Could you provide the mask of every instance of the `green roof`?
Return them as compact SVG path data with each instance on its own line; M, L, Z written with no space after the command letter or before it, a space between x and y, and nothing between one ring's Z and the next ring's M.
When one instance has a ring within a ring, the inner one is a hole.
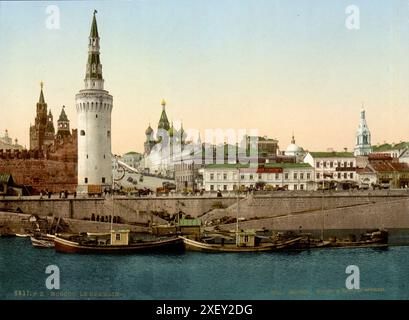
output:
M373 146L373 152L380 152L394 150L408 148L409 146L409 142L401 142L398 144L391 144L385 143L381 145L377 146Z
M354 157L354 154L351 152L338 152L332 151L334 152L310 152L311 156L315 158L324 158L341 157Z
M98 12L95 10L93 15L93 19L90 33L90 37L94 38L98 38L99 37L98 32L97 23L95 14Z
M69 121L64 109L65 107L64 105L61 112L61 113L59 117L58 122L64 121L62 122L67 122Z
M201 225L201 221L198 219L186 219L184 218L180 220L178 225L181 226L199 226Z
M234 164L208 164L204 166L207 169L216 169L221 168L219 169L237 168L239 165L239 168L248 168L249 166L249 164L238 164L240 165ZM258 164L254 164L255 166Z
M263 166L266 168L304 168L312 168L310 164L306 163L267 163Z
M0 183L3 183L8 184L10 180L13 181L12 178L11 174L7 173L0 173Z
M131 151L124 154L125 155L135 155L135 154L139 155L140 153L133 151Z
M313 168L307 163L268 163L257 165L255 162L252 167L255 168L284 168L282 169L291 168ZM208 164L204 166L207 169L232 169L237 168L237 164ZM250 168L249 164L240 164L239 167L242 168Z

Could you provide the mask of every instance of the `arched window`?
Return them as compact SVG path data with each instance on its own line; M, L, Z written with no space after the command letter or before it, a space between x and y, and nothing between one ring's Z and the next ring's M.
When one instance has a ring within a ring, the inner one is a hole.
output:
M81 136L85 136L85 131L83 130L81 130L80 133Z

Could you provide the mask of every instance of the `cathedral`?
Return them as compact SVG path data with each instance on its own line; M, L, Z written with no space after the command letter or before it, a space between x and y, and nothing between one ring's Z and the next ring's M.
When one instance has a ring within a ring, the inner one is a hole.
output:
M181 144L182 146L185 144L186 136L182 123L180 130L176 130L173 125L173 121L171 125L170 124L166 112L166 101L162 98L161 104L162 110L158 124L156 136L150 124L149 125L145 132L146 139L144 145L144 152L145 156L149 156L154 148L160 144L162 148L171 147L175 144Z
M186 141L187 135L183 128L183 123L178 131L174 126L173 123L169 123L166 111L166 100L161 100L162 111L159 119L156 134L149 123L149 125L145 132L144 155L144 160L143 162L145 171L154 174L160 174L166 176L173 176L174 158L180 158L185 146L190 143Z

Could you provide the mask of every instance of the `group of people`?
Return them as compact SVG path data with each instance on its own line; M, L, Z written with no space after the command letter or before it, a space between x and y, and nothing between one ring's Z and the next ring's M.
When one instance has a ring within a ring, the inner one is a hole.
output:
M51 199L53 192L48 190L49 189L45 189L40 191L40 199L45 199L42 197L45 197L49 199ZM68 198L69 194L68 190L64 190L59 192L59 199ZM74 190L73 197L76 198L77 193Z

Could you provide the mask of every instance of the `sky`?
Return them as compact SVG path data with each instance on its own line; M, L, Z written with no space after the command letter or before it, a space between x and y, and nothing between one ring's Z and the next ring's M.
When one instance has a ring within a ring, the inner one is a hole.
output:
M29 147L29 125L33 123L40 90L40 81L44 81L44 96L56 120L64 104L73 129L77 127L75 95L84 85L88 38L94 8L97 14L105 88L113 95L114 105L112 116L112 152L118 155L132 150L143 152L144 133L149 123L156 129L161 111L160 101L165 98L168 118L178 124L181 120L185 129L198 129L203 133L205 129L257 129L259 134L278 139L282 151L289 145L293 131L297 144L310 151L353 149L362 103L366 110L367 122L372 135L372 143L409 141L409 1L353 0L291 0L180 0L112 1L7 2L0 1L0 136L7 128L10 135ZM346 9L350 4L359 8L359 29L347 28L346 20L351 21ZM59 29L47 28L51 5L57 5L59 13Z

